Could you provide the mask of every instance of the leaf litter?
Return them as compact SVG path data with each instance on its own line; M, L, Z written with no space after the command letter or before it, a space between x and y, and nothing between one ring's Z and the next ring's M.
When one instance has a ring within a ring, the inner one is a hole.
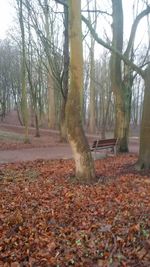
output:
M150 172L139 172L135 171L133 166L137 159L135 155L122 155L95 161L96 173L99 178L98 182L93 185L86 185L72 182L75 171L73 160L57 160L47 161L39 160L27 162L11 164L4 164L0 165L0 266L9 267L29 266L34 267L63 267L67 266L104 267L146 267L150 266Z

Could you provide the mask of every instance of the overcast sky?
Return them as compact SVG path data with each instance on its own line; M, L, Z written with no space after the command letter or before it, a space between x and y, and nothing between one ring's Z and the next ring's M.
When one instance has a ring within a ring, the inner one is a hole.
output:
M13 15L13 9L10 4L13 1L9 0L0 0L0 39L2 39L6 37L7 35L7 30L11 27L12 23Z
M13 16L14 18L13 12L13 7L11 6L14 2L14 0L0 0L0 39L4 39L7 35L7 31L13 24ZM124 23L125 33L126 39L129 35L132 22L132 11L131 7L132 7L133 0L123 0L124 18ZM138 33L137 31L138 40L135 42L139 42L142 38L143 40L144 33L146 30L145 26L146 20L147 19L142 19L142 20L138 28ZM105 2L101 0L101 4Z

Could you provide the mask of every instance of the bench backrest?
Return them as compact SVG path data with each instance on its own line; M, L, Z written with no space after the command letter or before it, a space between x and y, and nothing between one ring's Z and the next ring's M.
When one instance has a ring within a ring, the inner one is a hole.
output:
M111 138L113 139L105 139L95 140L93 143L92 148L100 147L115 146L117 141L117 139L115 138Z

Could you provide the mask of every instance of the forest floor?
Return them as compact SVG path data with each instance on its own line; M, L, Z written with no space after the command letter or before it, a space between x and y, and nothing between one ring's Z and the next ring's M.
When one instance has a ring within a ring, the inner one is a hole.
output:
M33 137L33 129L30 130L30 144L24 144L23 139L22 128L1 124L0 127L0 207L0 267L63 267L67 266L84 267L150 267L150 172L143 171L139 172L134 169L134 165L137 161L138 141L137 137L131 138L130 151L135 152L120 155L102 158L95 161L97 183L90 185L84 185L74 181L75 168L70 148L67 144L63 144L59 142L59 137L58 132L43 130L40 139ZM90 142L96 137L88 136ZM39 159L35 158L38 153L40 154ZM9 157L4 159L4 154ZM17 153L22 151L22 155ZM24 154L26 150L29 154ZM13 156L9 158L12 152ZM48 154L47 158L43 156Z

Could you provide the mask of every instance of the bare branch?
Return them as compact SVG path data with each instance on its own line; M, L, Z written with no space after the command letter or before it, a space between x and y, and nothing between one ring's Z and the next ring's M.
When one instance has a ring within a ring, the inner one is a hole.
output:
M150 13L150 6L149 6L139 14L134 21L132 27L129 40L127 48L124 54L127 57L129 57L129 54L132 48L134 41L137 28L139 23L142 18Z
M128 65L139 74L143 77L144 75L144 71L132 62L124 55L122 54L112 46L107 43L104 42L98 35L92 26L89 22L88 19L87 19L83 16L82 15L82 19L89 29L93 37L97 42L98 43L107 49L117 54L125 63L126 64Z

